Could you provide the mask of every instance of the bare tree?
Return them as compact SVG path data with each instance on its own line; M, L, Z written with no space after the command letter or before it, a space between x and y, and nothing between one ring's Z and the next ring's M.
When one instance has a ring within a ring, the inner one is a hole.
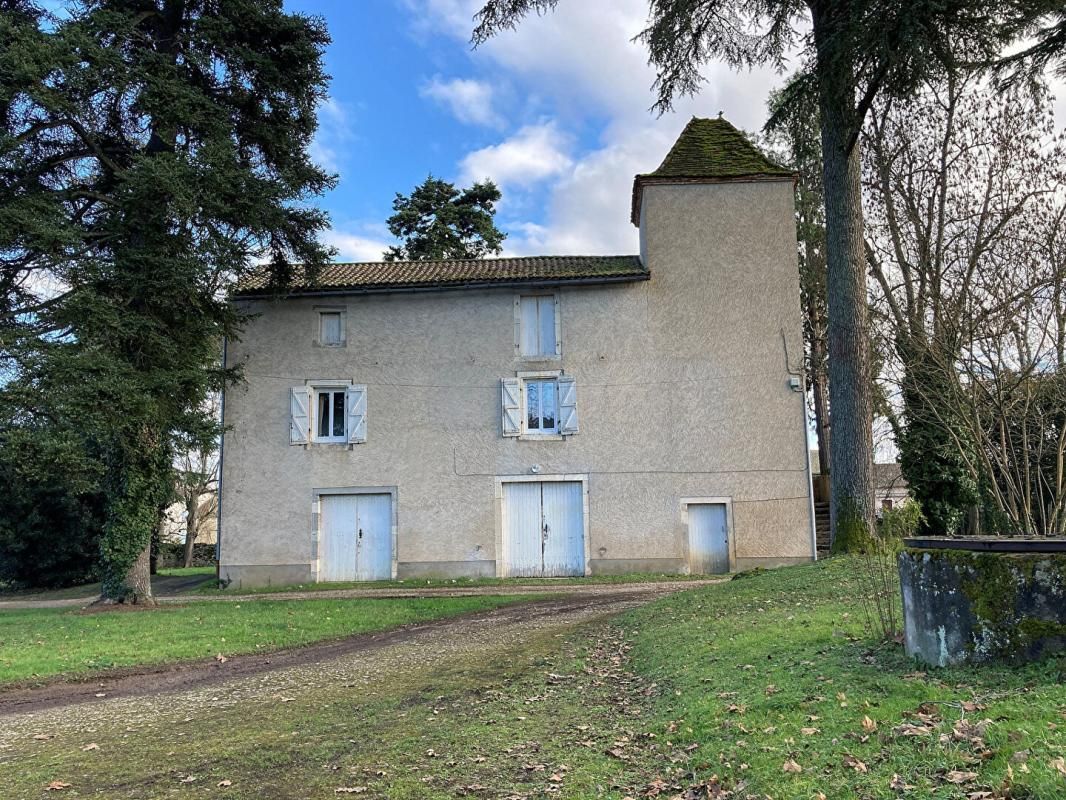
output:
M185 507L185 537L183 559L183 566L190 567L193 563L194 546L204 521L217 513L220 463L217 430L211 429L198 437L191 437L185 442L185 446L177 455L174 462L176 498ZM208 402L204 413L212 420L219 420L220 403L217 395L213 395Z
M867 216L866 252L873 283L874 320L882 341L886 375L897 387L895 425L904 471L922 505L929 527L944 534L961 528L966 510L988 498L1013 526L1046 531L1056 514L1035 514L1034 507L1049 508L1046 493L1058 491L1033 477L1031 458L1019 456L1028 447L1037 460L1056 457L1029 437L1054 434L1055 376L1063 346L1063 135L1056 134L1046 91L996 93L974 77L929 85L911 100L877 103L867 124L864 169Z

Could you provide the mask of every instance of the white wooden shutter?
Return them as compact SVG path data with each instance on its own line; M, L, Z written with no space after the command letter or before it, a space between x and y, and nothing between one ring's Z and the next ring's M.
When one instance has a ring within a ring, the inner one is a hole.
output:
M518 437L521 431L521 418L520 385L518 379L502 379L501 384L502 416L502 432L505 437Z
M520 303L520 355L528 357L540 355L538 308L538 298L534 296L522 296Z
M559 401L559 433L564 435L575 434L579 431L578 422L575 379L571 377L560 377L558 381Z
M309 412L310 402L310 392L306 386L291 387L290 394L290 444L295 445L308 444L310 435L310 416Z
M363 385L351 385L346 391L347 427L348 443L365 443L367 436L367 387Z

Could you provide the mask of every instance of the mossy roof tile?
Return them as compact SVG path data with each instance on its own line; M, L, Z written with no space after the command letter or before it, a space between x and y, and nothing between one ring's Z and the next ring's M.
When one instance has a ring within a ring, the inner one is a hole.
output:
M314 281L297 276L290 287L289 294L380 292L422 289L444 289L488 285L557 284L591 282L620 282L647 279L649 274L637 256L536 256L511 258L343 263L329 264L321 270ZM264 295L270 289L268 272L257 272L243 279L236 288L235 295Z
M661 164L655 171L635 176L633 191L632 220L635 225L639 223L642 187L650 183L695 182L710 182L752 179L788 179L794 177L794 172L775 163L750 142L743 133L723 118L711 119L692 117Z

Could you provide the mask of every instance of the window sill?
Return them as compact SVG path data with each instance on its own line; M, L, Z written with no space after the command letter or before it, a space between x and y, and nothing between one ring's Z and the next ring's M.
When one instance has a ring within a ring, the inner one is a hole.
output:
M521 441L561 441L566 437L562 434L555 433L553 434L537 434L528 433L524 434L520 434L517 438Z
M539 355L535 356L521 355L516 355L515 360L524 363L549 362L558 362L562 360L562 356L557 354L558 355Z

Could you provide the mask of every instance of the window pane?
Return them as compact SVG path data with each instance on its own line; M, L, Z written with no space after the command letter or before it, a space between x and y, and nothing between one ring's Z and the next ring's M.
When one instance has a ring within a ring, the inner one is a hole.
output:
M520 355L525 356L533 356L539 354L537 311L537 296L522 296L520 300Z
M320 392L316 394L318 399L317 426L317 436L321 438L328 437L330 432L329 415L329 392Z
M320 314L320 343L326 345L336 345L341 343L341 314L338 312L324 312Z
M539 343L541 355L555 355L556 351L555 322L555 296L538 297Z
M545 381L541 385L542 430L546 431L551 430L555 430L556 426L556 383L553 381Z
M529 430L540 430L540 400L539 383L530 380L526 385L527 427Z
M333 412L332 435L336 437L344 437L345 433L345 394L343 391L333 392Z

